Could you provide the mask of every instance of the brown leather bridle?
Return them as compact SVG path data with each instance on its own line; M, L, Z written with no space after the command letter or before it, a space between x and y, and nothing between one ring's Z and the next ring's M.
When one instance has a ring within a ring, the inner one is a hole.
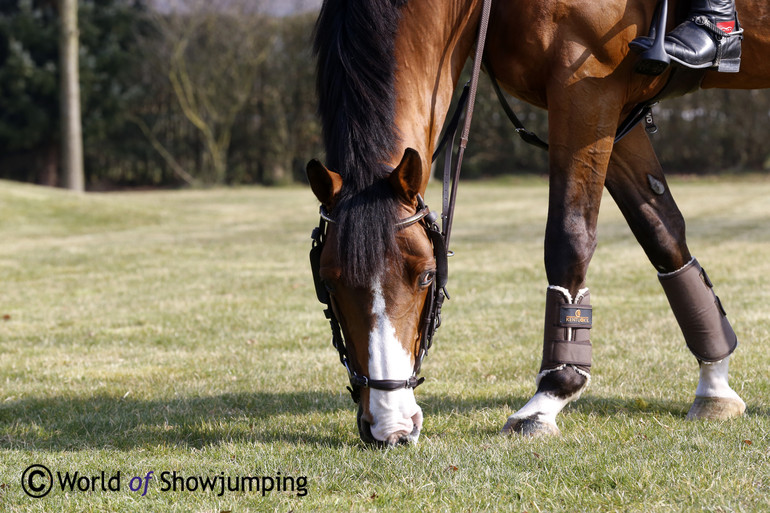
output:
M398 221L395 226L400 229L419 223L424 227L428 236L432 242L436 264L436 272L427 295L420 324L421 328L420 347L416 357L412 375L408 380L392 380L388 379L374 380L354 369L335 311L334 299L320 275L320 258L325 242L328 225L336 223L322 205L321 209L319 225L312 233L313 244L310 253L310 259L317 299L326 306L324 313L330 324L332 335L332 344L338 352L340 361L347 370L350 384L349 390L354 401L359 402L361 388L367 388L390 391L406 388L417 388L426 378L417 378L422 362L432 345L435 332L441 323L441 309L444 299L448 297L445 289L448 278L447 252L443 237L436 223L438 215L429 209L418 194L418 203L417 212L413 215Z

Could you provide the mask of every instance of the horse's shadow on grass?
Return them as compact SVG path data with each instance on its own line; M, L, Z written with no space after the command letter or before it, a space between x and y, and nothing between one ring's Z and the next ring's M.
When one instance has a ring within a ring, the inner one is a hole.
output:
M88 448L125 450L140 447L170 446L200 448L225 442L311 444L339 447L359 444L356 423L356 406L347 394L317 391L267 392L225 394L200 397L181 396L171 399L148 400L101 395L85 397L60 396L49 398L24 398L0 404L0 449L73 450ZM428 402L427 411L449 413L501 406L494 398L469 400L442 396L438 398L417 398Z
M583 414L591 414L601 416L610 417L621 414L638 415L669 415L676 418L684 418L689 410L692 403L679 401L644 398L623 398L584 396L569 405L565 412L573 411ZM748 403L746 410L746 416L753 417L770 418L770 410L764 407L758 407Z
M199 397L182 396L169 399L142 399L104 395L88 396L60 396L49 398L24 398L0 404L0 449L73 450L88 448L125 450L140 447L171 446L197 448L215 445L225 442L311 444L339 447L359 444L356 423L356 406L347 394L318 391L297 391L293 392L263 392L224 394ZM418 399L427 415L446 414L470 414L481 409L498 408L507 404L495 396L464 398L450 396L420 395Z
M569 405L565 412L575 412L583 414L590 414L609 417L625 414L630 414L634 415L641 414L670 415L674 417L683 417L687 414L690 404L679 401L645 398L620 398L585 395Z
M354 411L348 404L350 400L340 394L306 391L287 393L245 393L153 400L132 399L108 396L78 397L28 398L0 404L0 449L73 450L88 448L125 450L140 447L160 447L164 446L198 448L219 444L223 442L314 444L341 446L356 440ZM353 412L348 430L351 436L348 440L337 426L336 412L349 409Z
M569 404L561 415L590 415L611 418L623 415L633 416L646 415L670 416L684 418L690 405L679 401L644 398L628 398L602 397L584 395L580 399ZM454 413L462 415L473 415L474 411L482 408L491 409L503 409L507 406L507 411L498 419L499 423L478 431L488 435L499 433L508 416L526 404L530 396L509 397L505 398L493 397L481 400L457 400L450 396L434 396L421 401L426 418L436 414Z
M27 398L0 404L0 449L49 450L109 449L126 450L137 448L170 447L202 448L227 442L246 443L283 443L291 445L321 445L331 447L341 447L359 444L355 421L355 407L347 395L315 391L225 394L205 397L182 397L166 400L145 400L105 396L81 397ZM587 395L571 405L564 413L575 412L610 417L620 414L656 414L683 417L690 405L679 402L654 399L625 399L596 397ZM472 415L474 411L505 407L518 408L527 401L524 397L501 398L493 396L474 398L429 395L418 398L427 416L458 413ZM770 411L750 411L754 415L770 416Z

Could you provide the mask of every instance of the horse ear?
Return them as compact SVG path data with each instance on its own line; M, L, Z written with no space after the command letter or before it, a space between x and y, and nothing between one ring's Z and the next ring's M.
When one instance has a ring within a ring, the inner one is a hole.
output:
M327 208L331 208L335 198L341 189L343 180L339 174L326 168L320 161L313 159L307 164L306 171L311 188L318 200Z
M422 172L422 161L418 152L411 148L407 148L401 161L398 166L394 169L389 178L391 185L398 195L409 203L413 202L420 191L423 179Z

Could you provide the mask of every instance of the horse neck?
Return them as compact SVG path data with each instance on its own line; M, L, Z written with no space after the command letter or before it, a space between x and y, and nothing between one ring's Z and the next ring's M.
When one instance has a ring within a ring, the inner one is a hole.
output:
M442 0L413 0L405 5L399 27L395 47L397 67L395 76L396 98L396 112L395 121L399 137L399 143L392 157L391 166L397 165L407 147L415 148L422 158L423 174L421 193L425 191L430 177L431 157L452 100L452 95L462 70L475 41L481 4L481 0L460 0L453 2Z

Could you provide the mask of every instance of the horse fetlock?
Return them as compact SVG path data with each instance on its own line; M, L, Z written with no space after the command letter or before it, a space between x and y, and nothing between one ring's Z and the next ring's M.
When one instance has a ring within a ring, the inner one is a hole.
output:
M568 402L578 399L582 392L587 388L590 383L590 374L578 367L573 365L562 365L556 368L541 371L536 378L537 393L546 393L552 396Z

